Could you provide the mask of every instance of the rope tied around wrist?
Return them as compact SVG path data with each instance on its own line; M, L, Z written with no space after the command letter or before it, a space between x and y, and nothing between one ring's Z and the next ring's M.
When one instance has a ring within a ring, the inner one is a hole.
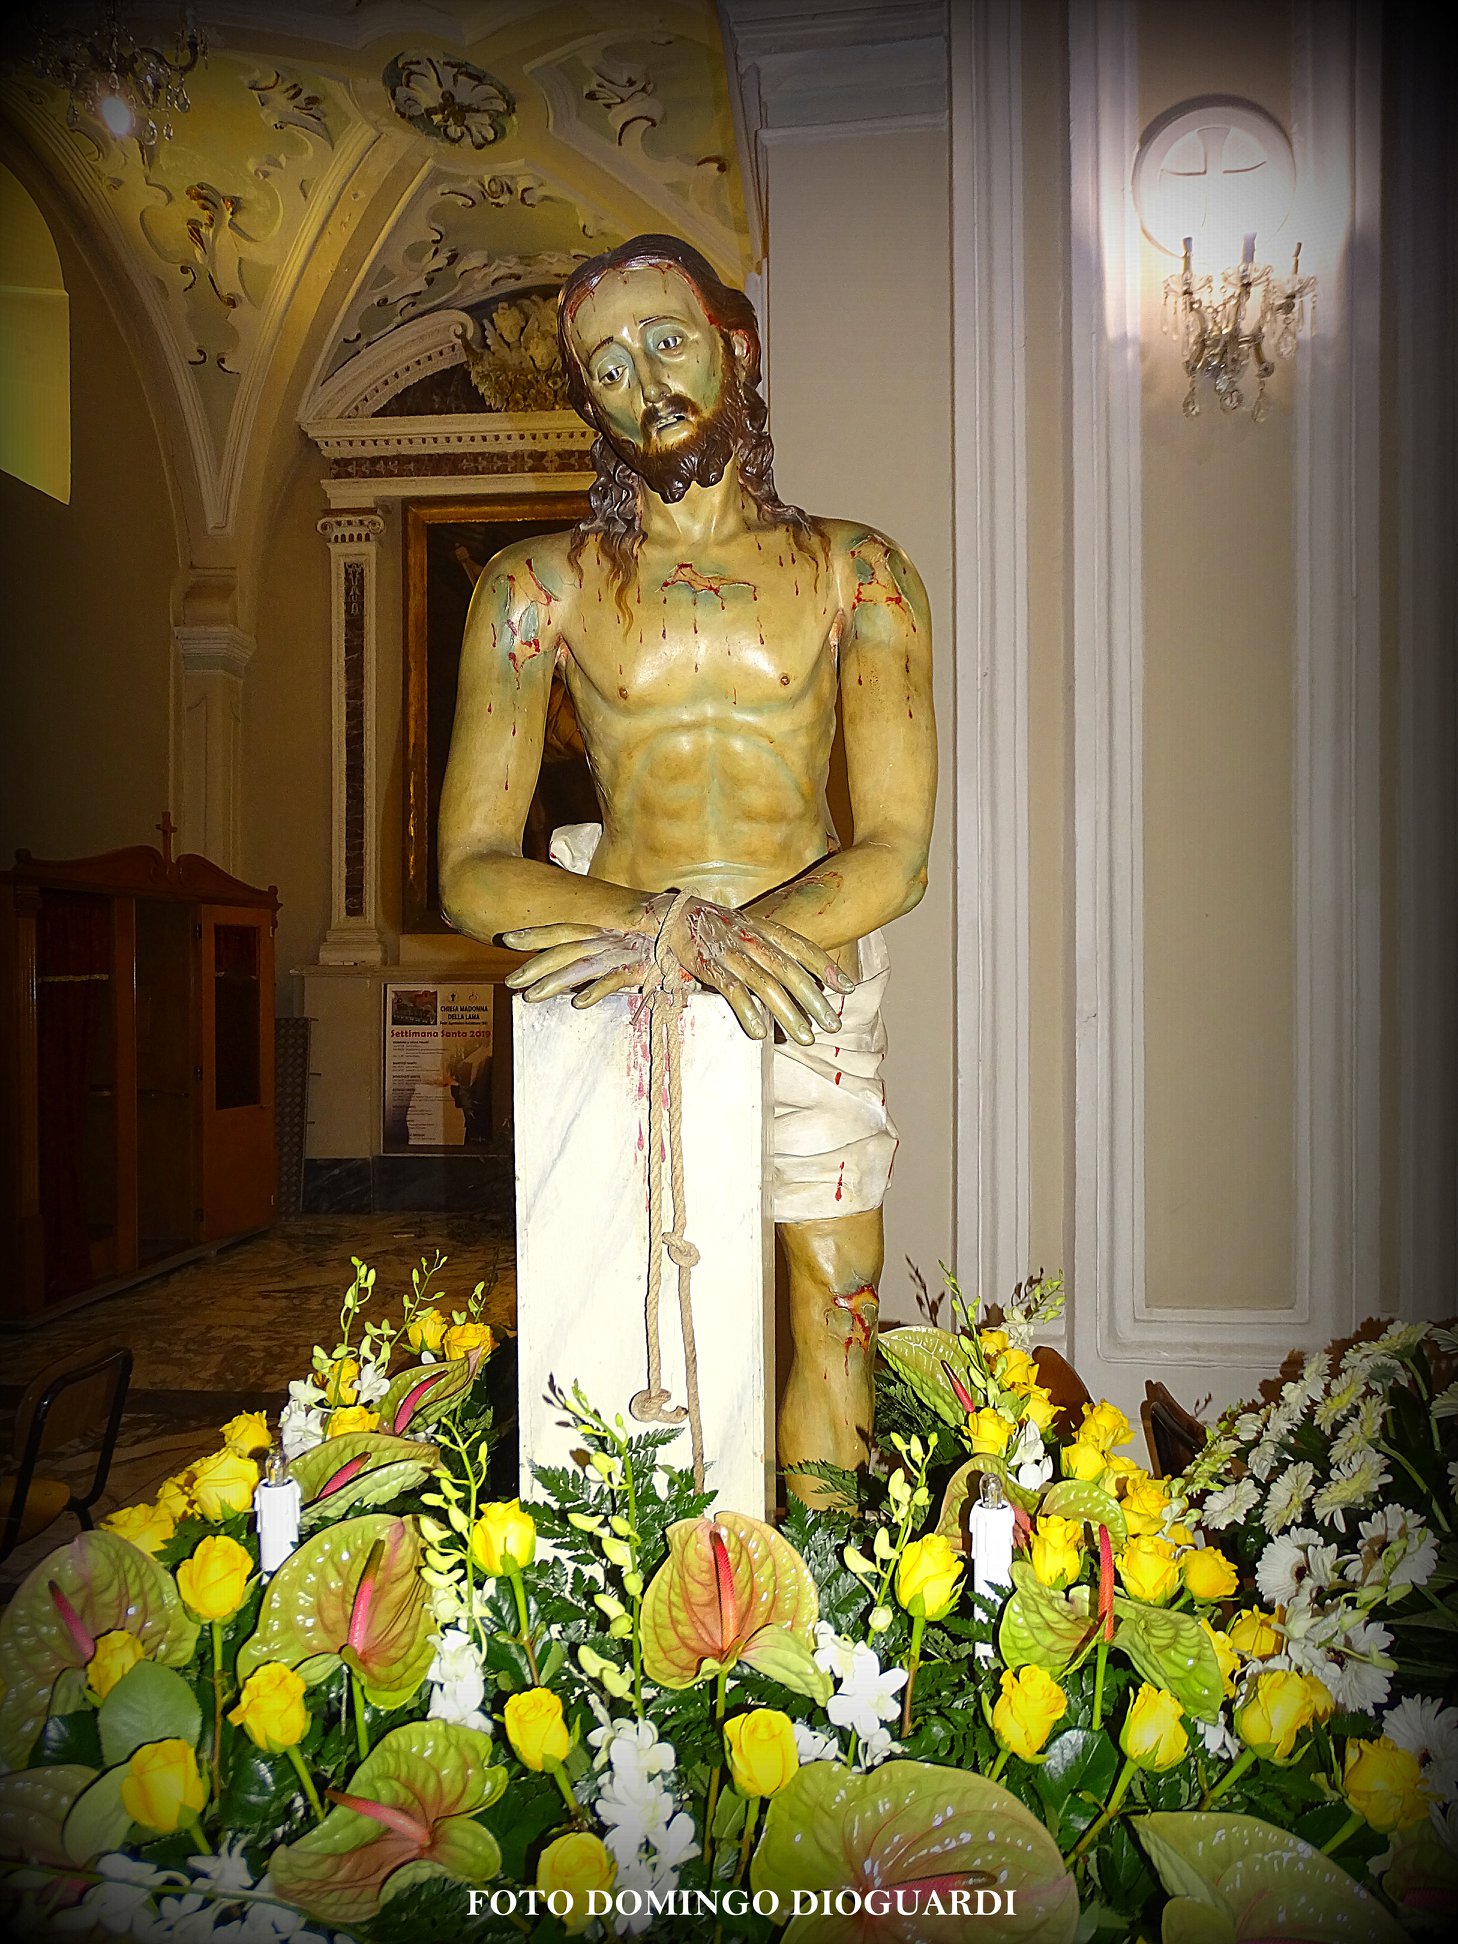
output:
M685 995L692 983L669 940L669 932L694 894L679 889L663 915L653 945L653 962L641 988L648 1012L649 1064L647 1159L649 1259L645 1304L648 1386L630 1399L629 1412L638 1422L676 1424L688 1420L695 1487L704 1490L705 1468L696 1347L692 1309L692 1272L700 1253L688 1238L682 1129L682 1049L679 1024ZM676 1265L680 1327L684 1353L686 1405L673 1405L663 1384L660 1315L664 1255ZM662 1175L666 1149L673 1207L673 1226L664 1228ZM666 1104L667 1140L663 1135Z

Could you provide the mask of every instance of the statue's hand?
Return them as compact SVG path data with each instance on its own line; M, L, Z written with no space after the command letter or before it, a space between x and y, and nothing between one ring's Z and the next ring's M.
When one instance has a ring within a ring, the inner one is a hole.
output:
M799 1044L810 1044L815 1026L833 1032L840 1016L826 992L847 993L854 983L824 949L785 927L706 900L691 897L681 906L666 935L685 980L722 993L749 1037L764 1038L773 1019ZM655 941L677 894L667 891L645 901L640 921L622 930L573 925L540 925L501 935L511 949L532 951L535 956L508 976L506 983L533 1003L571 991L575 1007L589 1006L616 990L641 989L653 967Z

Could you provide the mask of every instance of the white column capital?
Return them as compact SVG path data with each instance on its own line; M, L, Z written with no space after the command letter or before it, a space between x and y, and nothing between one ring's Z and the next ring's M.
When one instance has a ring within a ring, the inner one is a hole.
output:
M326 515L317 522L317 529L332 548L372 548L384 532L385 520L380 512L360 510Z

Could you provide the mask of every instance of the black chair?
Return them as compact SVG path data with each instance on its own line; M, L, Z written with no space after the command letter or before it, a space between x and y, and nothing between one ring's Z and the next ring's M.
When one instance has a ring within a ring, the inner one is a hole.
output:
M31 1381L17 1408L13 1444L18 1468L13 1478L0 1483L0 1560L31 1539L67 1511L74 1514L84 1530L92 1526L92 1510L105 1489L125 1405L133 1363L133 1352L125 1345L78 1351L53 1364ZM36 1469L45 1456L99 1429L100 1441L89 1485L73 1487Z
M1181 1474L1205 1446L1209 1433L1205 1425L1175 1399L1164 1384L1147 1379L1145 1399L1141 1410L1154 1474L1167 1477Z

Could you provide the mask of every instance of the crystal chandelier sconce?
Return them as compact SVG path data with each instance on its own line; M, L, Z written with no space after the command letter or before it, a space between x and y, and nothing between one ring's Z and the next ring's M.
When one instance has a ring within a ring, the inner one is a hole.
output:
M1249 411L1257 424L1268 416L1267 380L1274 374L1276 360L1292 358L1300 335L1314 331L1316 278L1300 273L1301 244L1295 246L1289 276L1277 277L1271 265L1254 263L1254 233L1245 236L1240 265L1221 270L1218 294L1211 275L1194 276L1191 237L1183 238L1181 272L1164 280L1163 332L1178 338L1181 357L1189 383L1181 408L1188 419L1200 415L1200 381L1209 378L1219 409L1230 414L1240 411L1246 402L1245 387L1253 377L1256 387Z
M119 0L105 0L95 30L89 35L78 29L42 27L32 65L36 72L68 90L66 124L71 130L83 133L82 116L100 124L117 142L134 139L144 164L151 164L159 142L173 137L172 116L191 108L185 79L207 55L206 39L193 22L190 6L181 11L172 55L138 42L122 23Z

